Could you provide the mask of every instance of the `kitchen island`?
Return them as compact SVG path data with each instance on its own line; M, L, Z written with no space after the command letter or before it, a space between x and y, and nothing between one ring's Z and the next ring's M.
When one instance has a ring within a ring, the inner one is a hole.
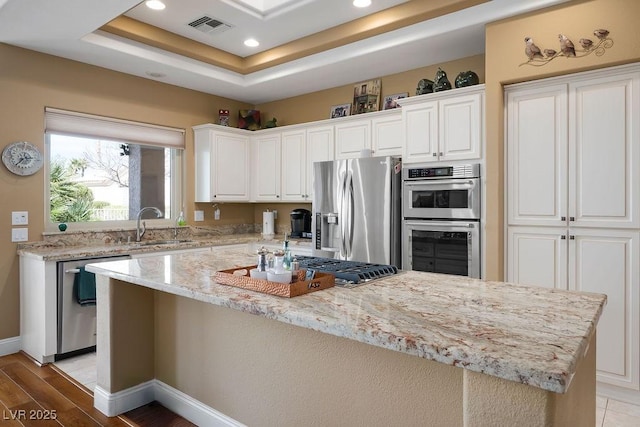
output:
M155 399L200 425L488 425L595 425L595 328L607 297L603 295L520 286L438 274L405 272L350 289L336 287L288 299L217 284L213 278L215 271L254 264L256 258L247 251L216 248L211 252L169 255L88 265L87 269L97 274L98 320L98 385L95 391L95 406L110 416Z

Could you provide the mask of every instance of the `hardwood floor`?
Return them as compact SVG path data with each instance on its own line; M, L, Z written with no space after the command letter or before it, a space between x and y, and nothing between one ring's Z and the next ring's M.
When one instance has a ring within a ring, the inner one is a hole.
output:
M155 402L133 410L117 417L107 417L93 407L93 397L92 392L51 365L40 367L24 354L17 353L11 355L0 357L0 425L9 427L18 426L80 426L84 427L95 426L172 426L181 427L194 425Z

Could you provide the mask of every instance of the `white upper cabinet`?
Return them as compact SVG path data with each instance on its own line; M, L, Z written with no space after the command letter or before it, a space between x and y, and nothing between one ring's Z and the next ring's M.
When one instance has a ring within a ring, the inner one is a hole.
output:
M268 131L270 133L258 135L252 138L252 151L253 167L251 173L252 185L251 200L256 201L278 201L281 196L281 173L282 169L281 144L281 133Z
M388 110L383 113L379 113L371 120L372 134L372 144L373 156L402 156L403 152L403 132L402 115L398 108L390 111Z
M305 129L300 129L282 133L282 201L304 201L307 194L306 183L306 134Z
M342 119L334 126L335 133L336 159L356 158L360 157L362 149L372 149L371 140L371 119L356 119L350 118L346 120Z
M403 163L416 163L480 159L482 154L482 148L484 137L484 84L470 87L406 98L397 101L402 107L402 119L404 126Z
M592 227L640 228L640 207L638 194L640 178L639 121L637 117L640 82L637 74L614 74L598 78L580 79L571 83L524 86L506 90L507 114L507 199L508 221L509 225L566 225Z
M249 138L246 132L211 124L194 127L195 167L195 202L228 201L249 201L250 197L249 192L250 185L249 178L250 147Z
M305 162L306 188L304 196L304 201L311 202L313 198L313 176L314 170L313 163L315 162L335 160L334 143L334 128L330 125L326 125L308 128L306 135L307 139L306 144Z

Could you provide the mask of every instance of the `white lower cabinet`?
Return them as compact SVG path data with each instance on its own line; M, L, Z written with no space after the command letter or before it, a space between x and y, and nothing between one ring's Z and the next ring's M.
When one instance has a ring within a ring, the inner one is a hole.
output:
M577 228L525 227L508 227L507 280L515 283L606 294L607 302L597 327L597 380L602 383L639 391L640 387L640 241L640 232L623 230Z

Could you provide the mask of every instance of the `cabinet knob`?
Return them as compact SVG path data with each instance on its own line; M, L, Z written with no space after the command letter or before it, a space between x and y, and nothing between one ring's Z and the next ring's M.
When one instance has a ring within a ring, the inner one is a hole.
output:
M566 221L566 216L561 216L561 221Z
M571 240L575 240L575 236L574 235L570 235L572 236L569 236L570 241Z
M280 196L278 195L276 195L276 198L280 198Z
M443 156L443 152L441 152L440 151L439 156Z
M561 240L566 240L566 235L561 235Z
M575 221L575 217L569 217L569 221Z
M216 198L216 195L213 195L213 198Z
M433 154L433 157L437 157L437 153L435 151Z

